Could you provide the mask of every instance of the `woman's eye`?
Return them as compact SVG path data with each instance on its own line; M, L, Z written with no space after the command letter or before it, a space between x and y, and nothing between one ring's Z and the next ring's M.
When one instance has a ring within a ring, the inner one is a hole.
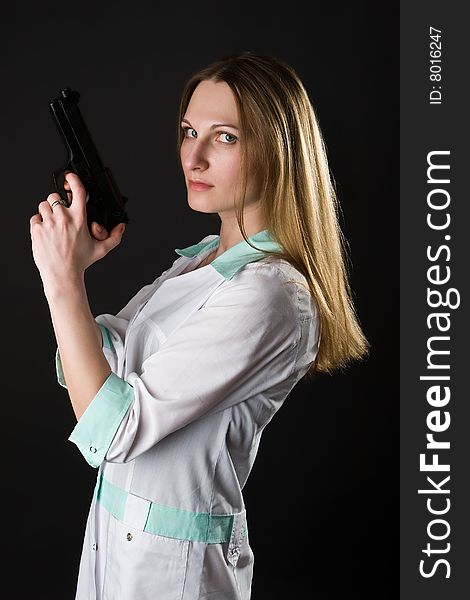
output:
M234 144L237 140L237 137L227 132L224 132L223 131L219 132L219 135L222 136L223 142L224 143L230 144Z
M185 137L197 137L197 132L196 134L195 130L190 127L185 127L181 128L183 129ZM189 134L188 136L188 132L192 131L195 135Z

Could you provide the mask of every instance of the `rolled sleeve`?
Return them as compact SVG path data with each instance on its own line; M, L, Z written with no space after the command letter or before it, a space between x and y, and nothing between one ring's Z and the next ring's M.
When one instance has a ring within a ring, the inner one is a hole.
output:
M78 421L68 439L75 444L89 464L94 467L98 467L104 459L111 443L122 420L133 401L134 396L133 387L127 382L113 373L111 373Z

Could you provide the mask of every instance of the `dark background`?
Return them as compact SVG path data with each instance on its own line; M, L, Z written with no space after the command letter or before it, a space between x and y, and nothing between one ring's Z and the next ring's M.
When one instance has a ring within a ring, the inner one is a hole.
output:
M239 2L235 3L201 2L161 7L152 2L21 3L3 10L0 33L1 103L2 296L4 320L3 367L3 539L8 561L2 587L16 589L15 597L73 599L83 533L96 473L67 439L75 423L67 392L56 383L54 363L56 344L39 274L32 259L28 220L52 190L51 171L63 165L67 157L48 110L48 103L67 85L81 92L80 108L104 160L127 197L130 220L122 244L86 272L87 289L93 314L116 313L139 289L169 267L177 257L173 248L191 245L210 233L218 233L218 216L195 213L187 205L185 187L176 152L176 121L179 96L188 77L210 62L232 52L251 50L276 56L290 63L302 78L317 112L341 206L341 226L349 244L351 284L360 321L372 348L370 359L334 376L319 376L313 383L300 382L266 430L245 493L255 563L253 600L302 598L341 599L347 597L385 599L398 597L398 333L398 282L399 4L388 5L389 13L372 2L314 4L308 17L299 3ZM12 569L19 564L19 577Z

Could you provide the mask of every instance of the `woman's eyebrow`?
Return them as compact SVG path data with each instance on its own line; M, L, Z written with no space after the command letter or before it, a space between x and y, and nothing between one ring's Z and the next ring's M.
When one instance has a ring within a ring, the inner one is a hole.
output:
M239 130L238 126L231 124L216 123L211 126L210 129L214 129L220 127L228 127ZM186 123L191 127L192 127L191 123L186 119L182 119L182 121Z

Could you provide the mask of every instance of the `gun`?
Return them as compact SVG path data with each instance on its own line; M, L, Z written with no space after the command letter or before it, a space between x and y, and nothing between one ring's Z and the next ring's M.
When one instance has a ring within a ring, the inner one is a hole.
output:
M76 173L82 182L87 192L87 220L89 229L92 221L96 221L109 232L114 226L121 222L128 223L129 219L125 209L128 198L122 195L109 168L104 166L77 104L81 94L68 88L64 88L59 96L50 103L51 113L68 151L69 157L65 167L57 170L52 173L54 188L68 207L70 203L64 186L66 170Z

